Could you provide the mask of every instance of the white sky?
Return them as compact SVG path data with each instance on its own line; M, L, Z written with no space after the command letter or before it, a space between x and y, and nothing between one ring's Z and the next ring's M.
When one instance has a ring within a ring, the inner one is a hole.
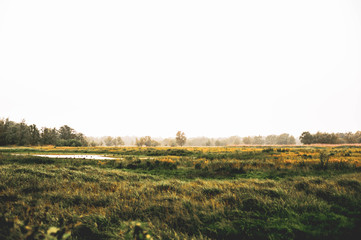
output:
M68 0L56 1L0 0L0 118L9 118L16 122L24 118L28 124L34 123L38 126L59 127L66 124L88 136L121 136L128 135L162 137L174 137L178 130L184 131L188 137L199 136L217 137L278 134L286 132L298 136L304 131L344 132L361 130L361 0L241 1L182 0L178 1L112 1Z

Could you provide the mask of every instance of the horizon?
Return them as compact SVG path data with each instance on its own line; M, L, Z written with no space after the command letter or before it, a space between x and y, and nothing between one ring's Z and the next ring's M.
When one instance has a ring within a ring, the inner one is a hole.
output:
M212 139L225 139L233 137L245 138L248 137L256 137L260 136L264 138L265 137L273 135L278 136L284 134L295 137L297 143L299 141L299 137L300 137L302 133L307 132L314 134L318 133L337 134L350 133L354 134L358 132L361 132L361 130L353 131L355 132L350 131L344 132L323 132L319 131L315 132L306 131L306 130L299 134L300 135L296 135L289 133L285 132L281 133L274 133L263 135L259 134L253 135L240 135L218 136L191 136L193 135L188 136L187 133L184 132L187 139L203 138ZM59 128L66 125L67 126L73 129L76 133L80 133L84 134L85 137L90 138L102 138L109 137L109 136L114 138L116 137L129 138L139 138L144 137L150 135L105 135L95 136L87 135L82 132L80 132L73 128L67 124L58 127L50 126L39 126L35 123L28 123L25 118L19 121L15 121L12 119L8 118L0 117L0 120L4 120L8 119L10 121L17 123L23 122L24 120L27 125L30 125L35 124L39 131L43 128L51 128L49 129L55 128L59 131ZM162 139L162 140L175 138L176 134L175 132L174 136L149 136L153 139L157 140Z

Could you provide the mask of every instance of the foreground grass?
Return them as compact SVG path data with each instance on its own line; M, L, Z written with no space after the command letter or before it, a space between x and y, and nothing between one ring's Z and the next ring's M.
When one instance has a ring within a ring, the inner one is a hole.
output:
M361 234L361 172L354 164L330 165L322 170L316 161L316 154L310 161L289 163L284 159L276 159L268 152L263 152L260 158L238 159L218 159L210 160L190 156L179 158L152 158L140 159L135 157L114 161L104 161L42 158L29 156L13 156L6 154L0 155L0 239L142 239L150 238L157 239L310 239L357 239ZM354 149L350 157L358 156L358 149ZM312 154L313 149L309 149L308 155Z

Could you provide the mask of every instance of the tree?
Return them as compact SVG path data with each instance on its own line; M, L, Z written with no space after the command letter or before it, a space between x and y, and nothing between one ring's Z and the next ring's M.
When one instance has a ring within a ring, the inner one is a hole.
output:
M158 146L161 144L157 141L152 139L151 142L151 146L154 147Z
M255 136L253 139L253 144L257 145L261 145L264 144L264 141L262 136Z
M184 132L178 131L176 134L176 143L181 146L183 146L185 143L187 139Z
M233 144L236 145L238 145L242 142L241 141L240 137L236 136L233 140Z
M29 128L25 122L25 120L22 120L20 124L18 124L18 140L17 144L21 146L22 146L30 144L30 133Z
M361 131L357 131L355 134L356 140L357 143L361 143Z
M82 133L78 133L72 128L66 125L65 125L61 127L60 128L58 132L59 138L59 139L56 143L57 146L86 146L89 144L88 143Z
M115 144L115 139L112 137L111 136L107 136L104 140L104 144L107 146L114 146Z
M227 144L225 142L220 140L221 139L217 139L215 142L215 146L224 146Z
M296 138L295 140L294 136L290 136L288 140L288 144L294 145L295 143L296 145Z
M115 144L116 146L120 146L124 145L124 142L121 137L117 137L116 139L115 137Z
M270 145L276 144L277 140L277 135L268 135L265 139L265 144Z
M141 137L140 139L136 138L136 144L139 148L140 147L144 145L148 147L152 146L154 147L159 145L159 142L158 142L154 140L149 136L144 136L146 137Z
M162 145L167 146L173 147L176 146L176 143L174 139L172 138L167 138L162 141Z
M3 120L3 118L0 122L0 145L5 146L5 145L16 144L17 137L16 134L16 124L8 119Z
M66 125L65 125L61 127L60 126L59 132L59 136L61 139L68 140L74 139L76 134L75 133L74 129L73 129L70 127Z
M143 141L145 146L150 147L148 146L152 146L152 141L153 141L150 136L145 136L144 138L143 136Z
M44 145L55 145L57 142L59 138L59 135L57 130L55 129L57 128L48 128L44 127L43 129L42 127L41 138L41 143Z
M10 119L6 119L5 124L5 141L6 145L9 145L18 144L19 140L18 129L19 129L18 124L14 122L9 120Z
M144 139L143 138L137 139L139 138L136 138L136 142L135 143L138 147L142 147L144 144Z
M241 138L238 136L232 136L225 139L222 139L222 140L225 146L226 145L237 145L241 144ZM220 140L219 138L218 140Z
M299 138L301 142L301 143L306 144L312 144L313 142L313 136L309 133L311 132L303 132Z
M81 133L76 133L75 136L75 140L79 142L80 142L81 146L88 146L89 144L85 136Z
M252 137L248 136L249 137L244 137L242 140L244 144L249 145L253 143L253 141Z
M0 119L0 146L2 146L6 145L6 128L5 121L4 119Z
M280 145L295 144L295 140L294 137L289 135L290 134L284 133L282 134L277 137L277 141L276 143Z
M350 132L348 132L344 134L345 142L348 143L357 143L357 135Z
M29 126L30 136L30 144L33 145L38 145L40 141L40 133L38 129L35 124L33 124Z
M55 128L48 128L44 127L39 131L35 124L29 125L26 124L25 120L23 120L19 123L14 122L7 119L0 119L0 145L18 145L22 146L27 145L38 145L39 143L44 145L73 146L87 146L88 144L83 134L77 133L73 129L66 125L62 126L59 131Z

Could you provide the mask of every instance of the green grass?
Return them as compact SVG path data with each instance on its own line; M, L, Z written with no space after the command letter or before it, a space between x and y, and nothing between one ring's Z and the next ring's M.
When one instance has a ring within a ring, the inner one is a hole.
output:
M0 154L0 239L143 239L147 237L155 239L339 239L357 239L361 234L361 173L359 167L347 160L359 160L360 149L354 147L346 160L347 164L331 163L325 168L320 168L318 161L306 161L300 165L301 157L297 157L291 164L281 159L274 159L274 150L260 151L256 154L244 153L245 157L253 154L252 158L234 158L235 154L225 158L217 157L212 159L198 156L200 150L185 156L171 157L166 149L159 149L165 156L146 156L143 149L139 150L143 154L120 155L121 159L115 160L54 159L31 156L10 155L8 150ZM309 148L290 148L279 151L311 155L311 160L317 160L316 149ZM342 148L335 152L335 156L343 156L349 149ZM167 156L170 160L161 160Z

